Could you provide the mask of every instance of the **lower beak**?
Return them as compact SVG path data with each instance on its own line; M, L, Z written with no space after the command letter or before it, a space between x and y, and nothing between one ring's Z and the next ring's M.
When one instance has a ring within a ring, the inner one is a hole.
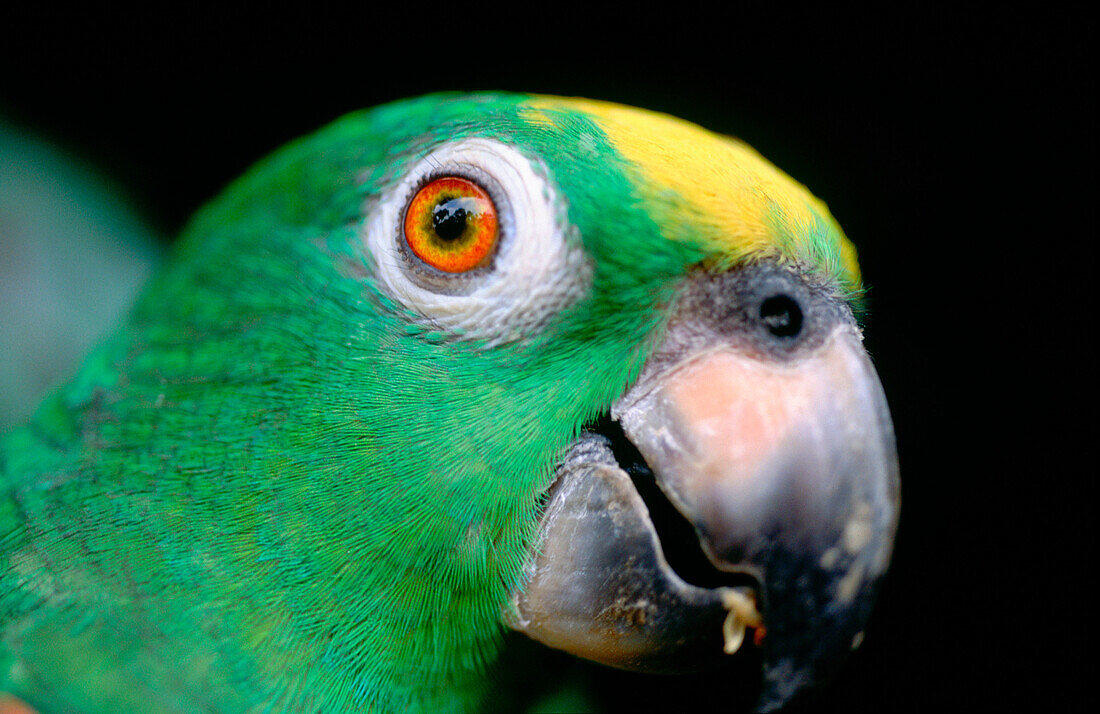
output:
M898 472L892 427L882 389L853 325L843 322L811 354L787 362L768 360L721 345L700 349L659 370L647 373L613 405L612 415L645 464L638 468L618 461L611 442L591 435L580 438L563 461L542 520L539 552L529 565L527 587L514 598L510 625L547 644L595 660L626 668L672 670L719 662L747 640L763 648L764 669L759 711L777 710L801 689L825 678L861 640L878 581L888 566L898 514ZM662 494L691 525L709 565L730 584L705 588L686 582L669 566L648 509L630 477L639 468L651 473Z

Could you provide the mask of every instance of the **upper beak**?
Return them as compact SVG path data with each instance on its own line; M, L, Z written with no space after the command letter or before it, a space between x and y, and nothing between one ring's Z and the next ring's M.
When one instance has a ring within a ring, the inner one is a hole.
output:
M527 588L515 595L509 624L545 643L599 661L630 668L677 670L717 661L743 644L746 628L755 628L754 641L763 647L764 671L759 711L778 709L800 690L826 677L860 641L879 579L889 563L899 506L898 471L893 431L883 391L851 319L835 321L821 336L816 347L789 359L770 359L727 339L681 339L671 333L637 383L613 405L611 414L645 463L621 464L612 442L590 435L581 438L562 462L542 520L538 555L529 563ZM709 588L686 582L670 567L646 504L631 479L639 469L650 472L661 492L690 524L710 566L729 583Z
M893 432L883 392L854 327L841 323L814 354L793 364L775 364L722 347L698 354L664 374L639 383L616 404L613 413L653 470L659 486L680 512L693 523L705 553L719 571L752 573L762 585L765 673L763 703L778 707L804 686L827 676L846 652L859 644L878 580L888 566L898 512L898 477Z

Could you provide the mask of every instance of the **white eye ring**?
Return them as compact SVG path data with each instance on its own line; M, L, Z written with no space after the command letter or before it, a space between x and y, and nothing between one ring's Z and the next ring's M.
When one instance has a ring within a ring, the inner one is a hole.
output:
M402 177L371 201L363 239L371 256L379 288L434 327L459 337L486 341L490 345L511 341L540 330L549 319L584 295L591 281L592 269L574 227L567 220L564 200L551 184L545 167L535 164L511 146L498 141L477 137L442 144L423 157ZM499 231L495 255L488 266L455 276L437 271L419 261L406 246L403 223L406 208L418 189L433 178L450 175L463 176L477 181L490 193L497 207Z

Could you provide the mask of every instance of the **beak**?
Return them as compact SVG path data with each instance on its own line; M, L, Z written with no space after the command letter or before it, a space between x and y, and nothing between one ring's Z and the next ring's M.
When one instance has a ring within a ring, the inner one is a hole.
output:
M562 460L542 518L540 548L527 569L527 587L514 596L510 625L544 643L600 662L631 669L678 671L718 665L749 642L763 649L764 672L758 711L777 710L801 690L826 678L860 642L879 579L888 566L898 514L898 471L892 426L881 387L851 318L834 322L820 333L813 348L779 360L724 339L682 339L670 334L637 383L612 406L611 416L636 452L628 459L613 437L584 434ZM664 555L671 544L659 537L651 516L663 496L688 523L715 577L695 584L685 581ZM645 476L654 480L660 494L643 500Z
M889 563L898 510L897 466L892 427L881 387L854 328L841 324L814 355L793 364L774 364L724 348L698 355L657 379L640 382L613 409L625 432L651 466L664 493L696 529L703 550L718 570L752 574L762 586L765 674L763 698L782 704L797 690L824 677L861 639L876 583Z

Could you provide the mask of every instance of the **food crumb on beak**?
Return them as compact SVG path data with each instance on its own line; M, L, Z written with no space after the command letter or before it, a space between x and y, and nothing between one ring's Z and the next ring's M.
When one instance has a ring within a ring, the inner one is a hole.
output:
M756 607L755 598L749 590L743 589L723 588L721 594L723 606L729 611L723 623L723 634L724 644L723 649L726 654L734 654L739 650L745 638L746 628L750 627L759 628L762 623L762 617ZM758 639L754 633L754 642ZM757 631L762 632L763 628Z

